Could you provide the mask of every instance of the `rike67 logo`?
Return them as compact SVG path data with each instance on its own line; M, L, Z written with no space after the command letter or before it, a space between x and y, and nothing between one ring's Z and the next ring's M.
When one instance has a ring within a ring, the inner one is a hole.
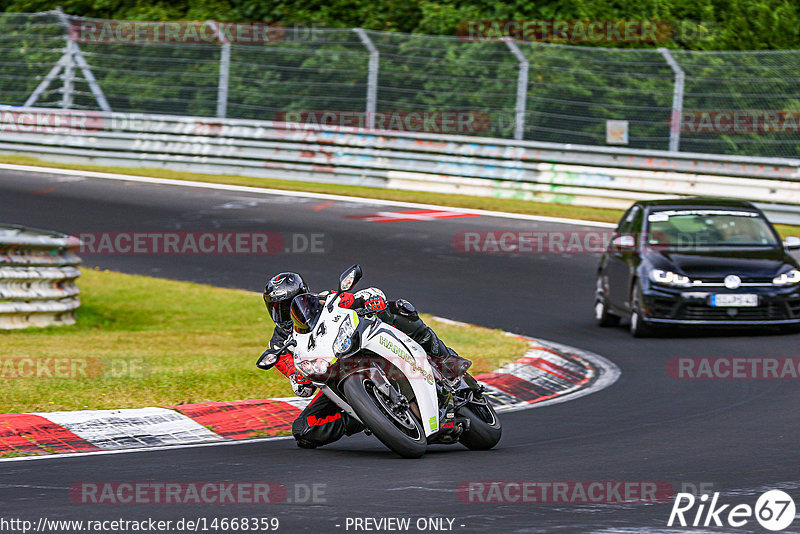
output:
M795 517L796 509L794 500L785 492L778 490L771 490L760 495L753 508L748 504L720 504L719 499L720 493L715 492L709 503L709 494L703 494L699 498L689 493L678 493L675 498L667 526L720 527L726 526L738 528L744 527L754 519L764 528L771 531L781 531L790 526Z

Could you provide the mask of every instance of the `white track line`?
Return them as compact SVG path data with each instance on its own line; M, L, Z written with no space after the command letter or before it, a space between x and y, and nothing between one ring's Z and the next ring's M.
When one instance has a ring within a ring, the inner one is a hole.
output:
M603 228L615 228L617 224L566 218L542 216L428 204L385 200L362 197L264 188L182 180L176 180L121 174L22 165L0 164L0 169L15 171L72 176L173 186L200 188L230 191L317 199L366 204L423 209L446 210L462 213L492 217Z
M61 459L90 456L151 452L179 449L224 446L273 441L293 439L293 436L272 436L274 437L254 438L250 438L243 440L235 440L163 446L108 450L66 453L60 453L44 455L23 456L0 459L0 463L5 462L11 462L54 459Z

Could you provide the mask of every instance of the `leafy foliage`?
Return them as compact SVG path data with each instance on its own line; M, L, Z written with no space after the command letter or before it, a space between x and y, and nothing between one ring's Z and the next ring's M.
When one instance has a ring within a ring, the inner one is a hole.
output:
M548 0L537 2L517 0L503 2L480 0L310 0L302 2L282 0L183 0L167 1L115 0L62 0L58 3L70 15L110 19L147 20L279 21L285 23L312 23L335 28L361 27L374 30L445 35L454 35L460 22L467 20L643 20L685 21L703 25L683 36L681 41L671 43L671 47L701 50L752 50L800 48L800 4L791 0L618 0L608 1L586 0ZM52 9L55 4L52 0L0 0L0 10L8 12L38 12Z

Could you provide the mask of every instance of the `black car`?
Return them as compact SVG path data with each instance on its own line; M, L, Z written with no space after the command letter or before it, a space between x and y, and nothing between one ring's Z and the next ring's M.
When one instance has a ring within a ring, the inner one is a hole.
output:
M596 285L595 318L601 326L618 325L621 318L629 318L631 333L637 337L646 336L660 325L747 326L779 325L794 330L800 323L800 265L786 250L800 248L800 238L788 238L785 244L761 211L749 202L706 198L638 201L624 214L600 263Z

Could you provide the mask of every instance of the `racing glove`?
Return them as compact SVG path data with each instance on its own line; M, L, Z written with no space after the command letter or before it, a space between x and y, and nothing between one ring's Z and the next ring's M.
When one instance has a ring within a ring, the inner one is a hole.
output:
M352 308L355 302L354 295L351 293L344 292L340 294L340 299L338 305L339 307L348 309Z
M299 373L296 372L289 377L290 382L295 393L300 397L309 397L313 395L316 388L310 381Z
M378 313L384 311L387 307L387 303L383 297L376 297L371 299L364 302L364 308L369 312L374 313Z

